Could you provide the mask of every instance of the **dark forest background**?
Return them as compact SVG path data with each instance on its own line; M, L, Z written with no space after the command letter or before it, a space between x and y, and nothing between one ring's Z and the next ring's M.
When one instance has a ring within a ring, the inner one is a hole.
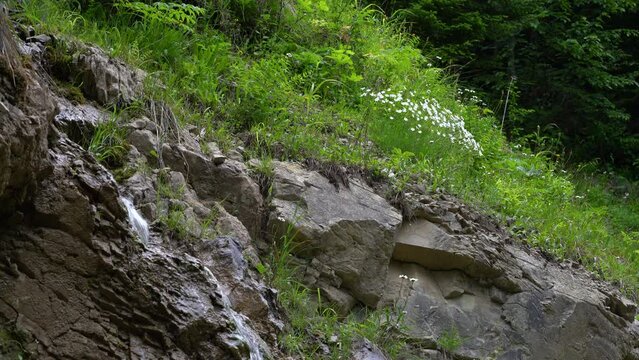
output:
M504 129L514 141L524 141L537 150L551 151L572 163L592 162L609 169L613 168L635 179L639 176L639 9L637 0L498 0L478 1L456 0L377 0L373 2L395 18L405 22L408 29L420 39L420 46L428 53L440 56L438 66L447 66L451 73L456 75L461 85L478 91L500 120L504 115Z

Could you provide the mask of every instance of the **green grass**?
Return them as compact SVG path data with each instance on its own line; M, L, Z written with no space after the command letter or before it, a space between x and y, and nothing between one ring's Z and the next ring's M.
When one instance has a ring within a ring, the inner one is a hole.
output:
M170 104L181 124L193 124L206 130L206 141L218 141L225 150L233 146L233 133L242 133L250 139L249 155L259 158L298 159L311 158L360 167L382 176L389 176L395 191L403 191L410 183L420 183L433 190L442 188L501 220L512 222L512 232L560 259L573 258L609 281L617 283L634 298L639 288L639 186L614 175L595 172L592 166L564 169L561 158L542 146L547 138L517 144L509 143L500 131L499 121L476 100L464 99L445 70L430 66L430 59L417 50L415 40L376 9L343 0L309 1L286 1L283 7L273 0L264 8L241 12L240 1L227 0L224 7L208 10L190 30L96 5L81 12L63 1L25 0L16 5L24 11L17 16L42 31L57 32L96 44L148 72L147 95ZM435 133L439 130L426 121L390 117L394 108L362 95L362 87L376 92L387 89L415 93L416 102L427 98L464 120L464 126L481 146L482 156ZM314 353L304 340L315 324L326 328L322 333L335 332L331 310L319 311L318 304L309 309L301 299L312 294L281 273L282 303L302 321L284 342L294 352ZM410 129L424 123L422 135Z
M102 163L111 168L121 167L123 164L123 160L128 150L128 145L125 140L126 130L119 123L115 113L110 119L97 125L87 145L88 150L93 154L97 161Z
M297 274L298 270L291 261L291 253L295 245L293 227L289 226L286 233L279 241L273 251L268 270L260 271L272 285L279 290L278 299L286 311L291 327L289 331L281 335L280 342L288 353L297 355L303 359L348 359L353 343L362 338L368 339L379 346L390 358L395 358L401 353L407 351L406 343L402 333L405 329L401 307L377 310L365 310L361 313L351 313L345 318L341 317L321 296L319 289L312 290L304 286L299 282ZM265 269L263 264L260 268Z

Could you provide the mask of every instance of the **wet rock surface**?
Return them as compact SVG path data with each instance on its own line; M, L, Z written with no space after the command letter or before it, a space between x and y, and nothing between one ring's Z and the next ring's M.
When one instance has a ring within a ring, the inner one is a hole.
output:
M108 172L90 155L56 127L55 115L75 114L86 119L84 110L60 99L52 93L49 83L36 72L19 68L14 58L19 55L4 21L0 23L1 46L11 46L1 52L0 63L20 72L22 88L17 90L8 72L0 72L0 94L2 121L0 125L0 198L12 215L0 218L0 322L23 333L21 347L25 354L38 359L256 359L279 357L277 350L271 350L273 335L265 342L252 326L248 317L233 309L236 303L243 303L242 311L250 315L260 314L254 325L272 324L260 319L269 319L281 327L276 316L270 314L273 297L254 299L247 294L269 294L269 290L254 280L246 260L251 258L250 238L240 222L220 208L220 229L233 237L212 238L215 257L203 247L196 250L173 247L166 234L151 231L149 243L143 244L134 233L121 199L124 192L140 207L158 201L154 186L159 174L138 174L119 187ZM186 205L196 217L211 214L194 196ZM123 94L121 88L107 86L98 99L106 103ZM101 66L111 66L114 62L92 61L98 75ZM274 334L279 329L263 325L261 335ZM170 174L174 185L186 181L177 174ZM223 261L231 273L221 271L218 261ZM147 207L147 212L157 217L157 209ZM223 276L225 280L216 277L210 269ZM233 256L230 264L223 255Z
M4 13L0 13L0 174L0 202L2 206L0 210L0 218L11 215L18 204L29 197L29 192L33 189L40 174L46 166L47 143L46 139L49 131L49 126L55 114L55 107L51 95L45 85L35 80L38 75L34 70L25 67L20 57L19 48L13 39L13 33L8 27L9 22Z
M219 290L219 284L195 258L167 251L161 247L144 248L132 235L115 184L104 170L72 144L61 138L49 154L54 170L48 178L40 183L32 204L23 208L23 218L19 223L5 224L0 232L1 256L5 260L0 278L0 318L33 335L26 349L38 358L85 358L87 354L96 359L113 358L207 358L213 354L220 358L234 358L227 354L229 345L224 339L235 331Z

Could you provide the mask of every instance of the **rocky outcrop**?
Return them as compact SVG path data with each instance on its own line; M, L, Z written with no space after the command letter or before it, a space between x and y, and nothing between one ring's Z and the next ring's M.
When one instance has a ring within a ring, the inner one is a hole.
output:
M271 212L269 216L268 230L276 235L294 237L292 252L308 262L304 267L306 285L320 287L330 299L348 308L348 304L354 304L350 296L369 306L375 307L383 292L384 283L378 280L385 278L394 245L394 234L401 222L401 215L364 183L356 179L351 179L349 188L337 188L317 172L304 170L299 164L275 162L272 190ZM340 289L348 289L347 294Z
M24 66L19 54L17 45L13 40L13 33L9 28L9 20L5 17L4 12L0 11L0 201L2 205L0 209L0 219L11 215L18 204L26 199L35 186L37 179L46 166L47 138L49 126L55 114L55 108L51 96L46 87L39 82L34 80L36 76L35 71Z
M57 129L53 120L58 108L73 114L84 114L82 110L67 102L54 104L58 97L50 91L50 84L35 71L37 65L21 69L17 47L4 19L0 22L1 50L0 95L2 120L0 124L0 198L11 216L0 215L0 322L2 326L3 342L18 343L20 355L40 359L244 359L281 358L276 348L271 348L275 333L283 326L273 311L273 294L264 285L258 284L247 260L256 252L250 248L250 238L240 222L221 208L215 208L220 231L227 233L227 237L214 236L195 249L184 246L176 247L167 234L152 229L148 243L143 243L134 234L121 198L123 191L140 206L158 202L158 194L154 188L162 171L135 175L121 189L109 173L88 153ZM212 213L190 192L183 209L190 209L198 220ZM180 173L169 173L172 184L187 184ZM231 264L222 271L218 262L225 259L224 254L235 256ZM15 339L6 339L8 325L21 335ZM255 321L234 310L235 305L248 315L260 315ZM158 209L146 205L146 213L158 217ZM249 292L257 295L249 299Z
M210 205L215 202L221 203L228 212L239 219L248 230L251 236L256 237L260 235L261 217L263 202L259 187L255 181L248 175L248 171L244 164L238 161L230 160L220 162L214 158L216 154L207 156L194 149L190 149L182 145L172 145L164 144L161 153L165 164L175 171L183 173L197 194L202 200L204 204Z
M107 55L100 48L88 46L79 50L73 61L79 77L83 92L87 97L96 101L101 105L109 105L118 104L122 105L129 104L135 99L140 97L142 90L142 82L146 75L141 71L137 69L132 69L122 62Z
M40 183L31 206L23 208L20 220L5 224L0 232L1 256L5 260L0 277L0 318L31 334L31 341L25 345L29 353L39 358L84 358L88 353L93 358L183 358L234 358L231 354L237 351L236 331L230 308L225 305L221 285L197 259L177 253L171 253L158 246L144 249L131 235L115 184L107 173L98 166L76 146L61 138L50 152L54 172ZM247 353L235 358L248 358Z
M558 263L548 260L537 251L514 243L505 232L493 223L449 197L412 196L404 204L414 219L404 225L398 234L388 277L384 303L399 305L402 310L407 312L407 322L411 328L411 336L436 348L440 337L454 330L458 332L461 346L453 352L465 359L636 359L637 338L630 330L637 307L621 295L618 290L598 281L589 273L572 263Z

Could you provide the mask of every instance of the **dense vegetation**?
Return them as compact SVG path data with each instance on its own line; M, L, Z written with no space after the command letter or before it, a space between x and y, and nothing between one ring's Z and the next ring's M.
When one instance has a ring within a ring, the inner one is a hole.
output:
M262 158L261 175L268 176L270 158L297 160L308 158L347 165L388 180L393 186L393 197L416 186L450 192L506 222L514 233L558 258L572 258L625 289L634 296L639 286L639 192L634 184L610 172L595 176L592 163L565 170L555 152L548 151L546 144L553 139L538 131L528 137L535 141L507 142L500 121L473 90L456 87L451 74L437 65L459 60L453 52L436 47L426 54L419 50L419 40L405 32L400 21L390 19L376 8L345 0L199 0L184 4L135 2L123 0L81 1L25 0L15 1L16 18L42 31L63 34L56 46L70 49L73 38L96 43L111 53L149 72L146 96L167 103L181 123L199 127L205 140L217 141L223 149L230 149L242 137L249 157ZM309 332L340 333L336 347L355 333L368 334L382 323L383 314L375 313L364 322L340 326L334 312L304 301L310 290L300 288L287 268L286 246L274 253L271 270L262 267L265 275L281 289L281 300L291 314L294 330L282 340L289 350L314 358L316 343L305 340ZM117 156L124 155L108 144L120 144L118 128L111 122L100 129L89 147L112 167L118 167ZM518 79L510 91L521 113L517 119L525 119L524 84ZM391 353L398 342L378 339ZM583 76L575 66L561 76ZM575 92L592 91L573 84ZM116 115L123 109L113 108Z
M639 8L635 0L615 1L549 1L527 0L502 1L426 0L378 0L374 2L408 23L410 30L422 39L420 45L426 52L438 55L434 62L439 65L452 65L466 86L478 89L497 116L505 115L505 127L514 137L529 138L531 133L540 132L555 139L552 150L567 155L573 161L600 161L639 177L639 57Z

